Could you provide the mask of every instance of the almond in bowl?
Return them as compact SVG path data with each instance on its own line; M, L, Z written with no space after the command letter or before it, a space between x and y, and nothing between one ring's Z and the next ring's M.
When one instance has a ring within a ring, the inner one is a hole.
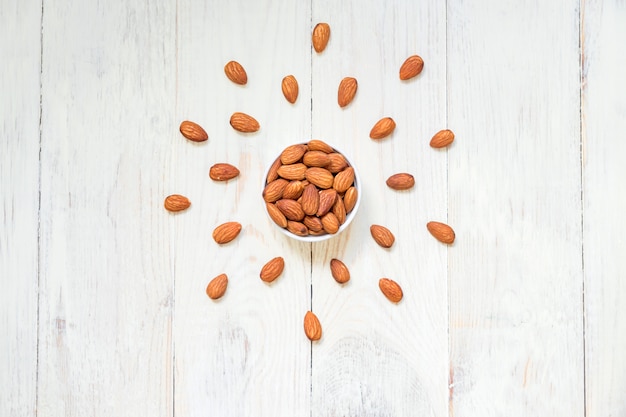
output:
M313 140L288 146L273 161L264 174L262 197L265 203L268 216L283 234L300 241L313 242L322 241L333 237L345 230L353 219L359 207L361 190L358 172L343 153L320 140Z

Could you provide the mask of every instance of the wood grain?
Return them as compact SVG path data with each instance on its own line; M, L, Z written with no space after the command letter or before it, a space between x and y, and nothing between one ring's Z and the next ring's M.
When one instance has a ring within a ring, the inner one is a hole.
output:
M0 89L2 96L0 104L0 336L0 416L34 416L36 411L37 319L38 261L39 154L40 48L41 2L37 1L9 1L3 3L0 9Z
M584 414L582 304L580 144L578 46L578 1L557 2L525 1L514 3L449 1L448 6L448 108L449 126L458 136L449 152L449 224L456 229L457 240L449 250L450 311L450 415L467 416L580 416Z
M445 8L443 3L400 1L384 4L374 1L355 1L335 2L318 0L313 3L313 26L318 22L329 22L331 35L326 51L313 54L313 137L325 140L346 153L360 173L363 186L361 206L354 221L343 234L325 243L313 245L313 310L321 320L324 331L322 339L313 345L312 416L390 415L397 416L447 415L447 306L446 249L431 240L425 226L429 219L446 216L446 153L429 148L429 140L435 132L446 127L445 102ZM425 61L425 69L419 77L406 81L399 80L399 70L406 57L418 53ZM337 104L337 89L342 78L348 76L358 79L358 90L353 102L343 109ZM402 286L405 298L397 305L390 303L378 289L378 280L383 277L391 278ZM378 246L370 236L370 224L382 224L393 232L397 241L388 251ZM369 138L370 129L382 117L392 117L398 126L390 137L376 142ZM416 177L416 187L407 191L394 191L385 184L387 177L399 172L408 172ZM341 259L351 271L351 281L340 286L331 277L329 263L332 258Z
M624 95L626 84L622 70L626 65L626 56L622 47L626 42L626 3L618 1L585 1L582 24L583 58L583 104L582 111L584 149L584 264L585 278L586 416L590 417L626 415L626 308L626 256L626 241L624 237L626 230L626 196L624 192L626 147L623 136L626 126L626 102Z
M73 1L58 3L45 1L43 9L42 149L40 326L38 416L171 416L173 408L172 361L172 324L174 259L170 256L173 236L170 226L183 217L170 216L163 208L172 145L179 137L175 117L175 8L172 2L159 4L128 2L105 3Z
M310 344L303 331L303 318L310 305L310 245L290 240L276 229L266 214L261 196L264 171L288 144L309 140L311 127L310 48L309 38L310 2L237 1L201 4L195 1L181 0L178 9L178 67L177 118L197 121L207 129L209 141L199 146L177 137L172 145L171 172L168 182L172 191L181 190L193 199L192 210L176 220L171 256L174 260L176 304L174 325L175 345L175 415L202 416L279 416L308 415L310 398ZM219 246L210 238L212 229L225 221L238 221L244 226L240 236L230 244ZM258 132L245 134L234 131L228 123L232 112L244 112L256 118L262 126ZM212 182L208 176L209 166L221 162L231 163L240 169L241 176L225 183ZM226 273L230 279L227 292L221 300L213 302L203 292L209 280L220 273ZM277 255L285 258L285 271L273 284L265 284L259 276L262 266ZM227 80L222 67L231 60L237 60L247 71L248 82L244 87ZM286 101L281 90L281 79L291 73L298 80L300 94L294 105Z

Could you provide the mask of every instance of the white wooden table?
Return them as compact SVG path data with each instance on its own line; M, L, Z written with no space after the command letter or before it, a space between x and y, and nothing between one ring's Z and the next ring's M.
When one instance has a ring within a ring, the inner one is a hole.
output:
M321 0L295 1L96 1L1 0L0 13L0 416L517 416L626 417L626 3L621 0L427 1ZM284 237L267 221L260 196L262 172L284 146L312 138L323 139L350 154L364 182L363 200L356 219L346 232L326 243L300 243ZM210 238L214 226L232 220L243 223L243 232L234 243L220 247ZM424 226L430 220L445 221L455 228L458 238L450 248L432 239ZM259 268L274 255L286 258L285 273L270 286L259 280ZM197 121L210 133L208 143L194 144L181 137L177 126L185 119ZM359 80L355 102L342 110L336 103L338 81L349 75ZM247 136L234 131L227 120L237 110L259 119L261 131ZM215 162L230 162L242 170L239 178L224 184L209 180L208 169ZM215 303L203 293L208 280L224 271L231 278L227 294ZM414 53L425 58L421 76L403 83L397 76L402 61ZM377 288L379 277L391 277L402 285L405 297L397 306L387 301ZM321 341L310 343L302 329L303 314L311 308L320 318L324 331ZM369 224L385 224L397 236L393 249L380 249L369 236ZM383 116L393 116L398 126L391 137L378 143L368 138L372 125ZM332 33L327 49L319 55L311 47L311 30L317 22L329 22ZM409 192L391 191L384 183L389 174L406 171L416 176L416 186ZM234 58L245 66L250 81L242 88L224 77L223 65ZM163 197L176 192L190 197L193 207L175 216L163 210ZM430 136L444 127L456 132L455 144L440 152L429 147ZM296 75L301 94L293 106L283 98L279 84L286 74ZM343 287L330 278L329 260L343 259L353 278Z

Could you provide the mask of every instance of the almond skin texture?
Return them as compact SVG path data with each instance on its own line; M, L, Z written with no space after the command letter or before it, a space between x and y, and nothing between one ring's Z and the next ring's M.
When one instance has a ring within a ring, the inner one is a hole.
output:
M372 225L370 228L371 235L378 245L385 248L390 248L393 244L395 242L395 238L393 234L389 230L383 226L377 225Z
M329 212L321 217L323 228L326 232L330 234L334 234L338 232L340 225L339 221L333 212Z
M326 189L328 190L323 190L319 192L319 205L318 210L316 214L319 217L321 217L327 213L333 206L337 197L337 192L333 189Z
M289 103L293 104L297 99L299 92L299 88L298 83L296 79L293 75L289 75L284 77L282 81L282 91L285 98Z
M307 145L297 144L295 145L291 145L284 149L280 156L281 162L285 165L293 164L299 161L303 156L307 150Z
M304 331L308 339L315 341L319 340L322 336L322 328L318 318L315 314L309 311L305 314L304 321Z
M356 79L351 77L345 77L340 83L338 90L338 103L340 107L344 107L351 103L355 96L358 87L358 83Z
M349 188L353 185L355 176L353 167L348 167L340 172L335 176L333 184L333 188L339 193L344 193Z
M408 190L414 186L415 182L413 175L406 173L398 173L389 177L386 182L387 186L395 190Z
M337 259L332 259L330 262L330 267L332 276L338 283L343 284L350 280L350 273L348 269L345 264L341 261Z
M308 236L309 232L308 233L308 229L303 223L295 221L288 221L287 228L288 231L296 235L304 237L304 236Z
M285 216L289 220L296 221L300 221L304 218L305 214L300 204L293 200L285 199L281 199L276 202L276 206Z
M301 206L305 214L311 216L316 214L319 207L319 193L316 186L312 184L308 184L304 189L302 196Z
M423 69L424 63L421 57L417 55L409 56L402 65L399 72L399 76L401 80L407 80L416 76L420 74Z
M172 194L174 195L167 196L164 201L164 208L171 212L177 212L185 210L190 207L191 204L188 198L184 196L176 194Z
M326 143L322 141L317 139L313 139L307 143L309 151L321 151L327 153L332 153L335 151L334 150L331 146Z
M303 158L303 162L306 166L311 167L323 167L329 164L330 160L329 155L322 151L309 151L304 154Z
M454 140L455 136L453 132L449 129L445 129L438 132L433 136L430 142L430 146L434 148L442 148L447 146L451 144Z
M181 124L179 129L182 135L189 140L196 142L202 142L208 140L208 135L206 131L202 127L196 123L191 121L183 121Z
M230 242L236 238L239 234L242 228L241 224L237 222L227 222L215 228L212 236L216 243L221 244L225 244Z
M455 232L451 227L444 223L431 221L427 224L427 228L431 235L441 242L447 244L452 244L455 239Z
M289 182L283 178L279 178L266 185L266 186L263 192L263 197L266 202L271 203L275 202L282 198L283 193L285 189Z
M330 171L324 168L317 167L313 167L306 170L305 174L305 178L311 183L322 189L327 189L332 187L334 182L334 177Z
M266 180L266 184L271 182L277 179L278 177L278 170L282 164L280 160L280 158L279 158L274 161L268 172Z
M224 294L227 288L228 282L228 278L226 274L220 274L211 280L207 286L206 291L207 296L214 300L221 298Z
M241 173L235 166L225 163L219 163L214 165L210 169L209 174L210 178L216 181L226 181L237 177Z
M350 187L345 193L343 199L344 204L346 212L346 213L350 213L352 211L356 204L358 197L358 192L356 188L354 187Z
M301 163L295 163L297 164L283 165L277 169L278 175L283 178L289 180L301 180L305 179L305 173L307 170L307 166Z
M394 131L396 124L394 120L390 117L386 117L381 119L375 124L371 130L370 134L370 138L377 140L382 139L390 135Z
M231 115L230 122L231 126L236 130L240 132L247 133L257 132L260 128L258 121L251 116L240 112L236 112Z
M230 61L224 66L224 71L228 79L237 84L242 85L247 84L247 74L245 70L242 65L235 61Z
M379 287L381 291L385 296L388 300L394 303L397 303L401 301L403 297L403 292L399 284L392 280L387 278L381 278L379 281Z
M315 27L312 34L312 43L314 48L317 53L321 53L326 47L328 43L330 36L330 26L326 23L318 23Z
M261 270L260 275L261 280L265 282L273 282L277 278L278 278L283 271L284 267L284 259L281 257L275 257L265 264Z
M334 152L328 154L329 158L329 163L324 167L332 173L335 174L345 169L348 165L347 161L344 156L338 153Z
M270 203L266 203L266 208L268 213L270 217L278 226L282 228L286 228L287 226L287 220L283 213L277 208L275 204Z
M309 229L309 233L314 232L323 232L323 225L319 217L310 216L306 216L303 221L304 225Z
M298 180L295 180L288 183L284 190L283 194L283 198L286 199L296 200L302 195L304 188L302 182Z

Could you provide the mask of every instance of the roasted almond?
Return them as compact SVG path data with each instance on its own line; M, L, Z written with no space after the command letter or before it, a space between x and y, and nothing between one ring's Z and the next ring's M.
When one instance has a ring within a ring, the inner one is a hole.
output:
M338 283L343 284L350 280L350 273L348 269L345 264L341 261L337 259L332 259L330 262L330 267L332 276Z
M348 188L343 197L344 206L345 206L346 213L350 213L354 208L356 204L358 197L358 192L355 186Z
M297 201L286 199L281 199L276 202L276 206L285 216L289 220L296 221L300 221L304 218L305 214L301 206Z
M317 187L313 184L308 184L304 189L302 196L301 205L303 210L305 214L310 215L315 215L319 207L319 193Z
M324 168L317 167L313 167L309 168L305 171L305 177L310 183L315 185L319 188L326 189L333 187L334 178L333 174L328 170Z
M332 208L332 213L335 214L335 215L338 220L340 225L342 225L346 220L347 215L344 203L342 198L336 198L335 202Z
M299 92L299 88L298 83L296 79L293 75L289 75L284 77L282 81L282 91L285 98L288 102L293 104L297 99Z
M318 318L315 314L309 311L305 314L304 321L304 331L308 339L315 341L319 340L322 336L322 328Z
M451 144L454 140L455 136L453 132L449 129L445 129L438 132L433 136L430 142L430 146L434 148L442 148L447 146Z
M190 207L191 204L188 198L184 196L176 194L174 194L166 197L164 201L164 208L171 212L177 212L185 210Z
M334 234L338 232L340 225L339 221L333 212L329 212L321 217L323 228L326 232L330 234Z
M281 162L285 165L293 164L299 161L303 156L307 150L307 146L302 144L296 144L287 147L283 151L280 156Z
M281 257L275 257L266 263L261 270L260 275L261 280L265 282L273 282L277 278L278 278L283 271L284 267L284 259Z
M301 163L295 163L297 164L283 165L277 169L278 175L283 178L289 180L301 180L305 179L305 173L307 170L307 166Z
M309 151L304 154L303 158L303 162L306 166L311 167L323 167L329 164L330 160L329 155L322 151Z
M245 70L241 64L235 61L230 61L224 66L224 71L228 79L237 84L241 85L245 85L247 82L247 74Z
M211 280L207 286L206 291L207 296L214 300L221 298L224 294L227 288L228 282L228 278L226 274L220 274Z
M329 159L329 163L324 167L332 173L335 174L345 169L348 165L348 163L344 156L338 153L334 152L328 154Z
M386 182L387 186L395 190L408 190L414 186L415 182L413 175L406 173L398 173L389 177Z
M379 281L379 287L381 291L385 296L388 300L394 303L397 303L401 301L403 297L403 292L399 284L392 280L387 278L381 278Z
M333 148L329 145L323 141L316 139L312 139L314 140L311 140L307 143L309 151L321 151L327 153L331 153L335 152Z
M334 178L333 187L338 193L344 193L349 188L353 185L355 176L354 169L351 167L347 167L336 175Z
M394 236L386 227L378 225L372 225L370 228L371 235L378 245L385 248L390 248L393 244L395 240Z
M314 48L317 53L321 53L326 47L329 40L330 34L330 26L326 23L318 23L314 28L312 35L312 43Z
M224 163L218 163L213 165L210 169L209 174L210 178L216 181L226 181L237 177L240 173L239 169L234 166L230 164Z
M295 221L288 221L287 224L287 230L292 233L296 235L304 237L304 236L308 236L308 229L303 223Z
M452 244L455 239L455 232L451 227L446 224L439 222L432 221L427 224L427 228L431 235L441 242L448 244Z
M295 180L288 183L283 192L283 198L286 199L296 200L302 195L304 188L301 181Z
M319 191L319 203L318 210L316 214L319 217L323 216L329 211L330 211L334 204L337 197L337 192L333 188Z
M323 231L323 225L319 217L311 216L305 216L303 223L309 230L309 234L311 232L318 232Z
M270 203L266 203L266 208L268 213L270 217L276 224L282 228L286 228L287 226L287 220L283 213L277 208L275 204Z
M407 80L416 76L420 74L423 69L424 63L421 57L417 55L414 55L407 58L404 62L400 68L399 72L399 76L401 80Z
M266 186L262 194L265 201L269 203L272 203L282 198L285 189L289 182L283 178L279 178L266 185Z
M339 86L338 91L338 103L341 108L346 106L352 101L355 96L358 87L358 83L356 79L351 77L347 77L342 79Z
M391 117L386 117L381 119L375 124L371 130L370 134L370 138L376 140L385 138L393 132L396 126L395 122Z
M225 244L230 242L236 238L239 234L242 228L241 224L237 222L227 222L215 228L212 235L216 243L221 244Z
M241 112L236 112L232 114L230 119L230 123L233 128L238 131L246 133L257 132L260 128L258 121L251 116Z
M202 142L208 140L208 135L206 131L202 127L196 123L191 121L183 121L181 124L179 129L182 135L189 140L196 142Z

